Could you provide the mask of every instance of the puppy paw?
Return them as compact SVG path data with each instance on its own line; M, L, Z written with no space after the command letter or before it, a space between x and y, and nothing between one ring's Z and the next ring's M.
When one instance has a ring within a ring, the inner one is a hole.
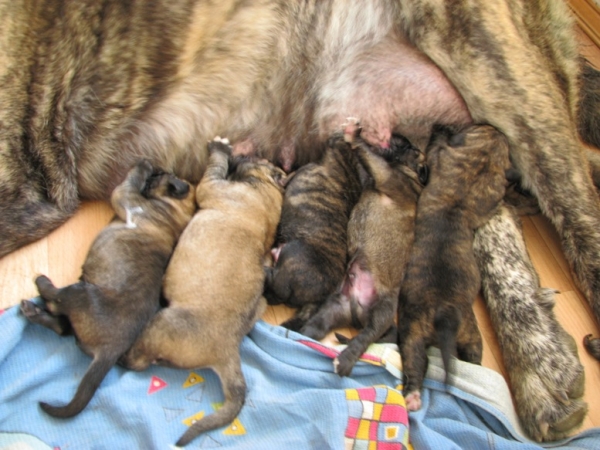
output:
M345 142L352 143L354 142L356 138L360 135L361 129L360 124L358 119L353 117L348 117L344 123L342 124L342 128Z
M406 406L408 411L416 411L420 409L422 405L421 394L419 391L414 391L405 395L405 400Z
M209 141L208 146L209 154L214 152L219 151L227 155L227 156L231 156L233 149L228 139L227 138L223 138L216 136L213 140Z
M34 318L38 316L47 314L43 309L38 306L33 302L28 300L22 300L20 304L20 310L23 315L29 319Z
M351 373L353 368L361 355L356 355L348 348L344 349L336 359L334 363L335 371L339 376L344 377L349 376Z

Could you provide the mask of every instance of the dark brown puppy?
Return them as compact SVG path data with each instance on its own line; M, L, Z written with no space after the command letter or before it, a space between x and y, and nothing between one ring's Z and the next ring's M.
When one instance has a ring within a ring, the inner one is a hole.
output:
M348 225L348 253L351 258L343 281L317 312L300 331L307 336L319 340L334 328L348 326L362 328L359 334L348 342L348 346L335 361L337 373L341 376L348 376L356 362L370 344L380 339L394 324L400 286L411 249L414 235L414 222L417 199L428 177L425 155L402 136L393 135L388 149L375 148L367 144L350 127L346 129L348 138L352 140L352 146L370 178L357 204L352 211ZM396 340L394 327L393 340Z
M398 311L398 339L403 364L405 396L408 410L417 410L421 407L420 393L427 366L426 347L435 343L441 347L447 374L450 356L457 353L461 359L475 363L481 363L482 342L471 306L480 288L480 277L472 246L474 231L492 217L505 193L506 185L505 171L509 168L508 145L504 136L490 125L470 127L456 134L447 129L443 129L434 134L427 150L427 161L431 170L429 183L423 190L418 202L416 217L414 245L400 292Z
M70 403L60 407L41 403L42 409L52 416L66 418L78 414L89 402L108 371L133 343L143 328L159 308L162 279L177 239L195 212L194 192L188 183L169 174L154 169L148 161L142 161L130 171L124 182L115 189L111 199L117 217L97 236L82 267L81 281L58 290L46 276L39 276L35 281L47 311L24 299L21 304L21 311L31 321L45 326L60 334L65 334L72 329L82 350L94 358Z
M265 297L270 304L283 304L300 309L295 316L282 325L288 328L298 331L316 310L335 290L343 278L347 262L347 227L351 211L358 200L361 190L357 158L344 138L344 134L340 132L330 138L327 149L320 162L305 165L296 172L286 188L278 233L279 247L274 250L274 267L266 267Z
M229 155L232 149L225 140L215 139L209 145L210 154L209 166L197 189L196 196L200 209L183 233L171 259L164 280L164 294L170 305L155 316L121 362L134 370L145 370L152 362L182 368L206 367L215 370L221 381L225 399L221 408L193 424L177 442L178 446L185 445L201 433L231 423L244 405L246 389L239 353L240 342L263 314L267 303L262 295L264 282L264 262L273 244L281 210L285 173L265 160L242 158L235 159L230 167Z

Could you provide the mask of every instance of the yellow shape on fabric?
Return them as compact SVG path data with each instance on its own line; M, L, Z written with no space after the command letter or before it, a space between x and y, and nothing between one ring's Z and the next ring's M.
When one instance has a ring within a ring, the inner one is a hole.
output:
M399 427L396 425L390 425L385 427L384 432L385 430L385 434L386 440L390 440L395 439L398 437L399 431Z
M405 400L402 394L396 390L388 389L387 397L386 402L388 404L396 405L405 406Z
M226 428L223 432L223 434L228 435L242 435L246 434L246 432L245 428L241 423L237 417L231 424L230 426Z
M201 383L205 381L203 377L193 372L191 372L186 380L183 385L183 389L188 388L197 384Z
M369 420L360 420L359 426L356 435L356 439L363 440L368 440L370 436L370 427L372 422Z
M373 413L373 420L378 421L380 420L381 414L383 408L383 404L376 403L374 404Z
M414 450L414 448L410 442L409 442L407 446L407 450ZM408 432L407 433L408 435Z
M204 411L201 411L187 418L182 421L188 427L192 425L196 422L200 420L205 415Z
M369 441L368 448L368 450L377 450L377 442L375 441Z
M358 391L354 389L349 389L345 391L347 400L360 400L360 398L358 394Z

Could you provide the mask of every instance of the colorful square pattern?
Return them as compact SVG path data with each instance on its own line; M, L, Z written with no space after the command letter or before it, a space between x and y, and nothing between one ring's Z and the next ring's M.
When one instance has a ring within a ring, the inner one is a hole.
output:
M405 404L404 398L400 392L386 386L346 390L346 399L348 403L349 417L345 435L345 449L360 450L405 450L409 447L408 438L408 416Z

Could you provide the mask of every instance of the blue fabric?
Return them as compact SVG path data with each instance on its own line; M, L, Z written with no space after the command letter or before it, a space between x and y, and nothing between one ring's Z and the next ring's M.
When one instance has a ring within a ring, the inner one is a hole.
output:
M211 370L180 370L153 366L140 374L117 367L112 369L85 410L73 419L53 419L40 410L38 401L61 405L70 400L91 360L79 350L72 337L60 337L44 327L30 323L13 307L0 316L0 448L63 449L170 449L196 414L211 414L223 399L219 381ZM258 449L403 449L407 443L406 414L398 389L399 375L394 346L372 346L365 358L368 362L358 362L350 378L341 378L333 372L332 356L335 351L282 328L259 322L241 345L243 368L248 387L247 402L233 425L200 436L185 448ZM423 409L410 416L410 440L416 449L486 448L527 450L541 447L524 441L511 419L494 404L476 393L497 391L496 386L481 386L472 380L485 379L486 383L503 383L502 378L480 376L492 371L477 367L478 373L455 374L456 382L448 393L441 381L437 358L433 354L423 397ZM561 445L565 449L600 449L600 428L582 434Z

